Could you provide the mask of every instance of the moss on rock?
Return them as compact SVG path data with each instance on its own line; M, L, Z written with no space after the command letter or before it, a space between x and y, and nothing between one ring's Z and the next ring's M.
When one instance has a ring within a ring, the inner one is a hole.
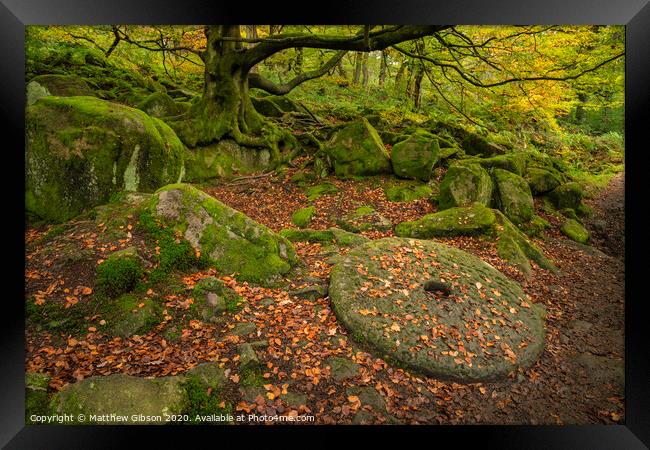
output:
M301 228L307 227L311 221L315 213L315 208L313 205L308 207L299 209L292 214L292 220L293 224Z
M54 414L71 414L76 421L81 413L85 416L84 424L116 424L116 422L107 422L106 417L115 414L123 418L119 423L126 424L165 424L165 420L157 421L156 417L164 418L165 414L173 415L182 413L186 398L186 393L182 385L185 377L168 377L153 379L148 379L121 374L115 374L107 376L87 378L81 381L67 385L52 398L51 409Z
M568 182L557 187L548 194L548 196L556 208L561 209L568 208L575 209L579 208L582 202L583 194L583 190L580 184L576 182Z
M404 186L395 185L387 188L384 190L387 200L394 202L408 202L423 198L427 198L431 196L434 190L430 186L426 185Z
M175 230L196 250L200 251L203 257L223 273L237 273L240 279L263 284L271 283L290 271L297 262L295 251L289 241L249 218L242 213L227 206L205 193L189 185L183 184L173 184L160 189L153 197L148 207L151 214L161 218L165 224Z
M467 206L475 202L488 206L491 200L493 183L487 171L477 164L453 164L447 171L440 185L440 192L438 198L438 204L441 209L463 206Z
M396 236L423 239L427 239L435 237L470 236L476 236L488 233L493 230L496 219L494 212L490 209L479 203L475 203L470 206L462 207L456 207L435 213L426 215L417 220L408 222L402 222L396 226L394 232Z
M208 277L198 281L194 287L193 292L194 303L190 307L192 313L197 317L204 321L213 321L222 313L228 311L233 312L238 309L243 300L233 290L229 288L220 280L214 277Z
M310 202L324 195L334 194L338 192L338 188L334 184L327 182L312 186L306 189L307 198Z
M188 149L185 154L185 169L184 180L191 182L199 182L217 178L228 177L235 174L247 174L267 170L272 166L271 155L268 149L244 148L231 139L224 139L212 145Z
M520 176L512 172L501 169L494 169L493 174L495 189L496 206L515 224L521 224L528 221L532 218L534 211L534 206L532 194L528 183Z
M48 95L65 97L74 96L96 96L95 92L86 81L74 75L46 74L42 75L39 75L31 79L30 83L37 83L47 89L50 94Z
M344 178L355 176L362 176L386 173L391 173L392 169L390 158L378 133L365 118L360 118L335 133L332 137L323 147L329 156L337 176Z
M168 95L162 92L153 92L138 104L136 107L151 116L159 118L181 114L183 112L183 108Z
M561 183L561 176L555 169L549 168L530 167L527 171L526 178L533 194L538 195L546 194L558 187Z
M97 266L96 273L96 286L99 291L111 297L116 297L132 290L141 278L143 274L142 263L134 246L129 248L112 253L107 259Z
M394 173L399 177L427 181L430 179L433 167L438 160L439 148L438 141L435 136L423 130L418 130L409 137L409 138L394 145L390 157Z
M588 243L590 236L589 232L577 221L573 219L567 219L564 223L561 228L562 233L574 241L579 243L584 244Z
M26 109L26 210L34 215L51 221L62 222L94 206L107 203L112 194L122 190L150 192L166 184L178 181L182 177L184 148L174 133L166 124L136 109L90 97L50 97L42 98Z
M162 319L161 308L153 299L143 299L131 294L125 294L112 301L104 301L102 309L106 311L103 315L106 319L109 332L113 335L125 338L137 334L144 334L156 325L160 323Z

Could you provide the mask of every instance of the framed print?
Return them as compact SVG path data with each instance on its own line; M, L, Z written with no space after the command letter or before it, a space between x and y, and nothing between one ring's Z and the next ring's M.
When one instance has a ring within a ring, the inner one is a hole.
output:
M202 2L4 2L0 6L2 112L8 172L5 301L2 444L10 448L115 447L141 433L165 445L198 434L221 440L304 438L308 446L311 433L372 433L381 439L415 433L423 439L441 436L496 448L646 448L648 441L648 349L644 344L644 132L649 101L647 51L650 10L645 1L591 4L585 1L487 4L471 0L445 5L405 2L326 4L314 15L298 5L239 5Z

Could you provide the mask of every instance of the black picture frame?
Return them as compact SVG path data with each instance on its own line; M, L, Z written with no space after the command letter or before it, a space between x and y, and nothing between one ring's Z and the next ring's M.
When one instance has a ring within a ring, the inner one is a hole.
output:
M270 439L269 433L283 433L292 441L276 440L277 444L315 445L313 440L299 440L305 431L318 433L318 444L335 445L342 440L341 432L370 432L375 439L384 440L388 432L402 444L418 438L437 446L443 440L492 448L554 448L627 449L646 448L650 441L649 351L644 339L646 332L644 307L647 265L644 256L648 234L644 227L644 153L649 153L647 136L650 93L650 7L647 0L547 0L534 2L518 0L491 2L476 0L449 1L437 3L414 0L327 2L314 3L310 9L303 3L271 2L255 5L245 2L214 2L194 0L115 0L108 2L76 0L0 0L0 122L5 128L0 141L5 167L3 206L6 230L1 238L4 259L2 321L0 342L2 359L0 397L3 411L0 428L0 444L7 448L112 448L136 442L135 438L146 438L149 447L179 445L197 436L205 438L207 445L249 445L251 436ZM266 23L350 23L559 24L626 24L626 185L625 189L626 215L626 389L625 424L606 426L457 426L383 427L260 427L212 427L24 426L24 308L23 299L24 259L24 124L24 34L26 25L39 24L117 24Z

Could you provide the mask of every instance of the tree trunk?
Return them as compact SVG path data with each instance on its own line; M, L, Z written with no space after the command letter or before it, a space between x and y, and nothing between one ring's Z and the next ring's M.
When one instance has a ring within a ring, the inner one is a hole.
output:
M386 62L387 54L385 50L384 49L381 53L380 67L379 74L379 78L378 82L379 86L384 86L387 70L387 66Z
M355 55L355 68L353 82L354 84L358 84L360 80L361 70L361 60L362 60L361 56L361 52L357 52Z
M575 115L575 122L578 124L582 124L584 120L585 116L584 105L587 101L587 94L583 93L578 93L578 99L580 103L576 106Z
M203 94L201 100L194 104L187 113L170 124L179 137L189 148L208 145L224 138L232 138L240 145L252 147L266 147L270 149L273 157L278 158L283 150L295 144L295 139L289 134L278 129L257 112L254 108L249 95L248 79L249 69L245 67L239 53L243 44L239 42L221 40L221 37L240 38L240 26L210 26L205 30L207 43L203 59L205 65Z
M420 108L421 98L421 84L424 74L422 66L418 64L415 69L413 84L413 89L412 96L414 103L414 109L417 110Z
M369 83L369 79L368 60L369 54L370 53L367 52L363 53L362 64L362 82L363 86L367 88Z
M346 73L344 66L344 62L342 58L338 64L337 63L336 69L339 76L347 79L347 71Z
M394 95L397 96L401 94L402 90L402 81L403 83L404 72L406 68L406 62L402 61L399 68L395 78Z

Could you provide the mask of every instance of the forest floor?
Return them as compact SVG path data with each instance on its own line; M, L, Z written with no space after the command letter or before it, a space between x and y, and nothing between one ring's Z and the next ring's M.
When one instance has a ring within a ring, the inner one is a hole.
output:
M37 330L27 324L27 370L46 373L53 378L49 385L55 392L66 384L88 376L121 372L142 376L162 376L181 373L203 361L222 361L235 387L222 395L239 411L275 414L294 408L300 413L312 414L318 424L365 423L444 424L610 424L624 421L624 177L621 173L596 198L589 201L595 212L588 225L593 237L593 247L577 245L560 234L558 220L537 209L554 226L538 244L561 271L555 274L535 266L532 276L527 279L497 256L495 243L479 238L452 238L439 240L475 254L518 282L533 301L544 305L547 312L545 349L539 361L528 370L521 370L504 381L463 385L419 376L389 365L355 344L333 314L327 296L311 300L288 296L288 291L305 285L308 281L294 278L285 288L258 288L222 276L247 302L245 307L222 324L191 324L178 340L164 339L164 323L143 336L118 339L97 332L90 317L88 333L77 339ZM304 189L287 181L292 172L203 186L204 191L276 231L291 227L291 212L309 205ZM335 219L362 205L370 205L394 223L414 219L436 210L426 199L400 203L387 202L382 187L389 179L374 177L358 181L328 180L338 187L338 192L311 201L317 212L309 227L319 229L336 226ZM60 271L36 239L45 230L27 229L27 293L45 289L54 280L69 288L93 283L80 269ZM256 387L238 389L236 344L251 337L266 343L256 351L263 366L263 383ZM331 266L320 244L296 243L296 251L306 265L310 283L317 279L326 285ZM183 294L166 298L169 311L183 304ZM253 324L248 337L231 333L243 323ZM182 278L188 288L211 270ZM332 356L346 360L334 378ZM392 231L365 233L371 240L391 235ZM47 301L65 301L64 289ZM82 233L77 233L79 240L89 239ZM289 403L286 392L294 397Z

